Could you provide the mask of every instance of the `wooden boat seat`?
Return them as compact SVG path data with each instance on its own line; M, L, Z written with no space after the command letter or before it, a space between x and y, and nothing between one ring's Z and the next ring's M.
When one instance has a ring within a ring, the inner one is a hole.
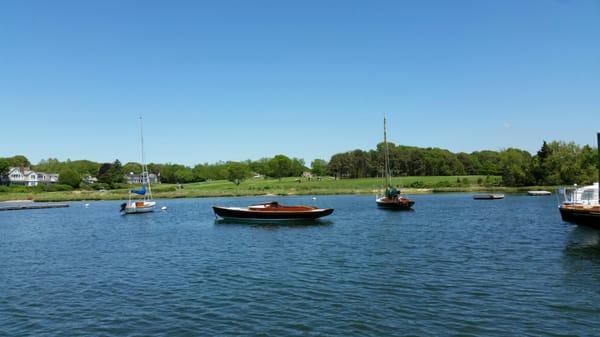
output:
M248 207L249 210L256 211L280 212L295 212L308 211L313 210L318 208L307 206L287 206L281 205L277 202L271 202L269 203L253 205Z

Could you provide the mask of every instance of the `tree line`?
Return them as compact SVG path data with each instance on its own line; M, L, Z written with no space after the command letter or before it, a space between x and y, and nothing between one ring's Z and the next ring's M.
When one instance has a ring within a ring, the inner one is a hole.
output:
M549 143L544 141L539 151L533 155L526 151L514 148L510 148L499 151L486 150L469 153L453 153L447 150L438 148L422 148L389 143L390 168L392 176L437 176L470 175L501 176L503 186L587 184L597 180L597 150L587 145L580 146L572 142L553 141ZM318 177L328 175L337 179L344 178L358 178L381 177L383 173L384 147L382 142L373 149L365 151L360 149L332 155L329 161L317 158L310 163L311 169L307 168L303 159L289 157L282 155L255 160L219 162L211 164L205 163L191 166L169 163L164 164L152 163L147 165L150 173L159 174L162 183L186 183L225 179L237 184L255 175L275 178L298 177L308 170ZM62 161L52 158L42 160L33 166L25 156L0 158L0 177L5 182L9 167L30 167L36 171L60 173L59 182L77 188L86 176L95 176L103 187L114 188L125 182L125 175L129 173L139 174L142 170L141 165L135 162L121 163L118 159L111 163L99 163L87 160Z
M151 163L147 165L149 173L159 174L161 183L186 183L225 179L237 184L248 178L258 175L271 177L280 179L284 177L299 176L305 171L309 171L303 159L295 158L290 158L284 155L277 155L271 158L263 158L255 161L249 160L238 162L230 161L211 164L207 163L192 166L170 163L163 164ZM41 160L38 164L32 165L26 157L20 156L0 158L0 177L2 181L7 181L9 167L30 167L33 171L59 173L59 183L71 186L75 188L79 187L86 176L97 177L99 188L113 188L120 187L125 181L125 176L131 173L138 174L142 173L142 164L134 162L121 163L118 159L111 163L100 163L87 160L72 160L60 161L54 158Z
M510 148L499 151L477 151L470 153L455 153L439 148L423 148L408 146L398 146L389 142L390 168L392 176L436 176L469 175L501 176L503 186L563 185L576 183L588 184L598 180L597 150L587 145L580 146L572 142L553 141L549 143L544 141L539 151L533 155L526 151L514 148ZM333 155L328 163L327 169L330 175L340 178L354 178L381 177L383 173L384 146L381 142L375 149L364 151L359 149Z

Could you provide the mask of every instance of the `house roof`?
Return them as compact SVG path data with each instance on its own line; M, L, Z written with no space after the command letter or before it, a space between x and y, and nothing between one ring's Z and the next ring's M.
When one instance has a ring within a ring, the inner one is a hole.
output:
M16 171L21 174L25 176L27 176L33 174L41 174L51 176L60 176L58 175L60 174L56 173L36 172L27 167L13 167L9 168L9 174L11 174Z

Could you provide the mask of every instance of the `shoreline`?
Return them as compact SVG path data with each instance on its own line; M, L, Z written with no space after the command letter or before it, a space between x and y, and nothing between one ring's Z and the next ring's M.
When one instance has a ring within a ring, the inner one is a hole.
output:
M204 198L227 197L241 197L262 196L266 197L297 196L311 195L315 196L340 195L375 195L381 191L358 189L316 189L305 190L283 189L272 193L264 193L264 191L236 190L205 191L199 190L159 191L153 193L154 199ZM128 199L128 194L120 190L100 192L96 191L78 191L60 192L14 193L0 194L0 203L48 202L87 201L99 201L122 200ZM549 190L554 196L556 188L547 186L507 187L479 187L410 188L401 189L403 195L411 195L445 193L464 193L497 192L516 194L523 194L530 190Z

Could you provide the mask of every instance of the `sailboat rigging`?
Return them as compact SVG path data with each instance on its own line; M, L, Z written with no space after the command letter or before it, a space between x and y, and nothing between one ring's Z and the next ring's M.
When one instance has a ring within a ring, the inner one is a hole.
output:
M152 212L156 204L152 197L152 191L150 182L148 169L145 161L143 127L143 121L140 115L140 129L141 151L141 165L142 167L140 179L142 184L141 188L137 190L133 189L129 190L129 200L121 205L121 214L132 214ZM142 196L141 200L136 198L136 196Z
M384 164L385 186L384 195L376 198L377 207L399 210L407 210L411 209L415 202L405 197L401 196L400 190L392 186L390 165L389 156L389 149L387 141L387 120L384 116Z

